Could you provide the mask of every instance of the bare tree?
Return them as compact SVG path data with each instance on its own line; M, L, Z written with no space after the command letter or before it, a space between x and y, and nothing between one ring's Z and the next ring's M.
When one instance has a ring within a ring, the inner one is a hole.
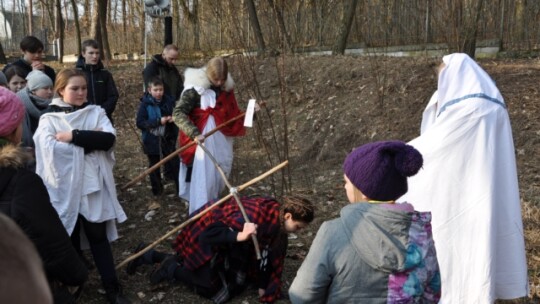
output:
M99 24L99 29L101 33L101 41L100 45L103 49L103 57L106 61L112 59L110 46L109 45L108 35L107 28L107 16L108 0L96 0L97 4Z
M461 38L459 42L458 51L463 52L474 58L476 49L476 43L478 28L478 24L483 4L483 0L465 0L464 15L463 25L460 31L460 38Z
M344 3L344 7L339 29L337 34L336 39L333 50L333 54L344 54L353 19L355 15L358 0L349 0Z
M253 29L257 44L257 52L260 56L264 53L266 48L258 18L256 9L255 4L253 0L246 0L245 3L247 7L248 10L250 23Z
M0 63L5 64L7 64L7 60L4 52L3 47L0 41Z
M275 15L276 22L277 22L279 27L282 38L282 40L284 40L286 48L292 51L292 47L290 35L288 34L282 14L280 9L278 8L273 0L267 0L269 6L272 8Z
M193 27L194 43L193 49L198 50L200 49L200 39L199 35L200 31L199 25L198 6L198 0L193 0L189 3L191 3L191 9L190 7L186 0L182 0L180 3L182 7L184 14L187 18L187 19Z
M33 33L33 0L28 0L28 32L31 36Z
M56 37L58 40L58 54L57 52L58 58L58 62L63 63L64 47L64 38L65 34L64 31L64 27L62 13L61 0L56 0L55 3L55 8L56 6L55 12L56 16L55 21Z
M81 40L80 26L79 21L79 17L77 5L75 1L76 0L70 0L73 10L75 26L76 31L77 43L77 50L78 50L77 54L81 54L82 53L81 48L82 41Z

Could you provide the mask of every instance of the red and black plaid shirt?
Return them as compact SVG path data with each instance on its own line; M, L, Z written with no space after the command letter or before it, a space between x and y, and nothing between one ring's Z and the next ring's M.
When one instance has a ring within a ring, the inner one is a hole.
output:
M269 248L271 252L269 253L271 268L272 270L265 294L260 300L264 302L274 302L281 295L281 276L285 254L283 244L276 249L274 245L280 242L281 226L279 215L279 202L272 198L260 197L242 197L241 200L245 210L251 222L257 224L257 236L260 248ZM213 223L220 222L237 231L242 231L245 221L235 199L231 198L204 215L197 221L186 227L179 233L174 243L174 247L186 268L193 271L210 262L217 248L199 241L199 237L204 230ZM256 262L256 257L253 246L245 246L250 249L245 258ZM212 200L193 213L194 216L215 202ZM260 269L251 269L250 273L257 273ZM248 263L256 266L260 263Z

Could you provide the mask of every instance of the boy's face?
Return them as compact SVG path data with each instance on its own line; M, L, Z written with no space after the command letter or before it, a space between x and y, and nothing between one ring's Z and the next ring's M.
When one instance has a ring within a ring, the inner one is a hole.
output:
M153 97L157 100L161 100L163 96L164 92L164 87L161 85L150 85L150 86L148 89L148 90L152 97Z
M43 50L39 50L35 52L31 52L26 50L27 51L23 51L23 56L24 60L31 63L34 62L41 62L43 58L44 53Z
M99 49L94 48L90 46L87 46L83 51L82 55L85 60L86 64L92 65L96 65L99 61L100 57L100 54Z

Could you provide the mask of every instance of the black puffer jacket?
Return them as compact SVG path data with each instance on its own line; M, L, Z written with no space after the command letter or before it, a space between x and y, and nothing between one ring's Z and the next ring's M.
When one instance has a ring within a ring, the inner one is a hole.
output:
M78 286L84 283L88 276L88 270L73 247L70 239L55 209L51 204L47 190L40 177L36 174L23 168L27 158L23 151L10 143L0 148L0 210L14 220L34 244L43 262L46 274L50 282L58 281L65 285Z
M148 81L155 77L159 76L163 80L164 84L164 91L166 95L173 97L175 101L179 98L183 90L183 81L181 76L178 70L174 65L170 65L163 59L162 55L154 55L152 61L146 66L144 70L143 75L144 82L146 87L148 87Z
M111 73L106 69L104 67L100 60L97 65L86 65L84 57L80 56L76 64L76 68L85 72L87 80L88 89L87 96L87 101L91 104L98 105L105 109L107 116L111 119L119 96L118 91Z

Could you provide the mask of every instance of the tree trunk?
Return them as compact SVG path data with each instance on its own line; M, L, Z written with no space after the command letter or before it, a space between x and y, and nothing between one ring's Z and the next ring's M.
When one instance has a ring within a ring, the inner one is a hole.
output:
M472 58L475 58L476 44L477 35L478 29L478 22L480 19L481 12L483 4L483 0L466 0L464 11L465 10L463 15L465 19L462 23L463 25L461 29L461 37L463 37L461 44L460 51L467 54Z
M194 27L194 49L196 50L200 50L200 28L198 10L198 0L192 0L193 9L191 14L192 16L192 23Z
M339 54L343 55L346 47L347 41L350 31L351 26L355 15L358 0L350 0L344 3L345 7L344 8L343 13L340 24L339 31L337 34L334 46L333 53L334 55Z
M78 54L80 54L82 53L81 46L82 43L81 38L80 28L79 19L78 9L75 0L70 0L73 10L76 33L77 41L77 46Z
M0 63L3 64L7 64L7 60L4 52L3 47L0 41Z
M260 56L261 55L265 52L265 44L260 26L259 22L255 5L253 0L246 0L245 3L247 7L249 13L249 17L250 23L253 29L257 44L257 52Z
M27 0L29 1L28 8L28 31L29 35L32 35L33 33L33 0Z
M107 18L108 0L97 0L98 6L98 16L100 28L101 36L102 43L100 45L102 46L103 50L102 54L105 61L112 59L111 52L108 39L107 24Z
M286 48L291 51L293 50L292 48L291 39L289 34L286 29L283 17L281 13L281 10L278 8L273 0L267 0L268 4L273 10L282 36L282 40L284 40Z
M91 10L90 1L88 0L84 0L83 5L83 15L81 19L82 28L85 29L85 34L87 35L91 32L88 30L92 28L91 17ZM95 35L90 35L93 36Z
M58 61L59 63L63 63L64 48L64 26L63 22L61 4L61 0L56 0L56 11L55 9L56 15L56 21L55 25L56 29L56 37L58 40Z
M99 26L100 26L98 11L98 5L97 0L93 2L92 9L91 21L90 30L90 36L93 37L101 46L101 34Z

